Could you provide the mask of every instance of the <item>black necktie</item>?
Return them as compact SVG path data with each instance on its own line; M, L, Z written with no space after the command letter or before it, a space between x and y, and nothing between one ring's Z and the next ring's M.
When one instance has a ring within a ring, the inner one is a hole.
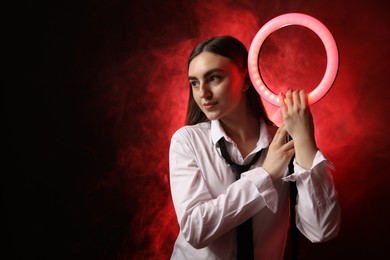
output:
M299 236L298 230L296 225L295 208L296 200L298 192L297 189L296 182L291 181L290 184L290 232L291 254L291 259L293 260L297 260L298 258L298 234ZM294 171L294 167L293 163L294 159L294 155L288 165L289 175L293 173Z
M237 227L237 260L247 260L254 259L253 239L252 230L252 220L251 218L246 221ZM248 171L249 169L257 160L260 156L262 150L258 151L249 164L243 165L239 165L235 163L231 160L229 156L225 145L224 138L221 138L218 142L221 150L221 154L230 166L235 174L236 180L240 179L241 173Z

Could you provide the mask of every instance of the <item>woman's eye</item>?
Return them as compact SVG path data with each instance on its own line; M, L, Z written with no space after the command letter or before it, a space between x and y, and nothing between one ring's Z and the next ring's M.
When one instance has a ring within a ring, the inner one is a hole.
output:
M210 82L218 82L223 78L221 76L217 75L212 75L209 79Z
M191 87L198 87L199 85L199 81L189 81L190 88Z

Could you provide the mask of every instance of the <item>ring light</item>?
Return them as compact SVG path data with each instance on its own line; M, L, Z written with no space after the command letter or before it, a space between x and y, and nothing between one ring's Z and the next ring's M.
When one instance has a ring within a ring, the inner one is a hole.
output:
M275 106L279 106L279 97L267 87L262 78L260 73L259 58L261 48L266 39L270 34L283 27L291 25L300 25L311 29L321 40L325 47L327 58L327 64L325 73L319 85L312 91L308 95L308 101L309 105L313 104L320 100L330 89L334 82L338 71L339 63L339 57L336 43L332 35L325 25L318 20L308 15L297 13L288 13L274 18L265 24L258 32L255 36L250 46L248 54L248 69L250 78L257 92L267 101Z

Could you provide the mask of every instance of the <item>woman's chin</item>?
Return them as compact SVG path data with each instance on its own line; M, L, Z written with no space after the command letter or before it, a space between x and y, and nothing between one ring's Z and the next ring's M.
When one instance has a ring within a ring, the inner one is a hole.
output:
M206 115L206 116L210 121L219 119L220 118L219 115L215 114L211 114L209 113L207 114Z

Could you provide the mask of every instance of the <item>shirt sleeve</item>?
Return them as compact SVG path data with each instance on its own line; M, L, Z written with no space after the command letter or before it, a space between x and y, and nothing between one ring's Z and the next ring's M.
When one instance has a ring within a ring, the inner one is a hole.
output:
M202 172L198 166L196 152L193 146L185 137L175 134L171 141L169 157L170 179L170 184L173 201L180 228L180 231L187 241L195 248L201 248L206 246L212 241L221 235L239 225L262 209L268 207L276 210L277 207L278 195L276 191L273 187L272 181L267 173L261 171L261 168L256 168L247 172L247 176L233 183L227 188L226 193L222 194L215 198L211 196L208 187L212 183L206 183Z
M340 208L337 194L329 167L334 167L326 159L320 151L317 152L311 169L307 171L301 167L294 161L294 173L282 179L285 181L296 181L297 189L298 190L297 203L295 207L296 211L296 224L298 229L312 242L323 242L335 237L338 233L340 225Z

